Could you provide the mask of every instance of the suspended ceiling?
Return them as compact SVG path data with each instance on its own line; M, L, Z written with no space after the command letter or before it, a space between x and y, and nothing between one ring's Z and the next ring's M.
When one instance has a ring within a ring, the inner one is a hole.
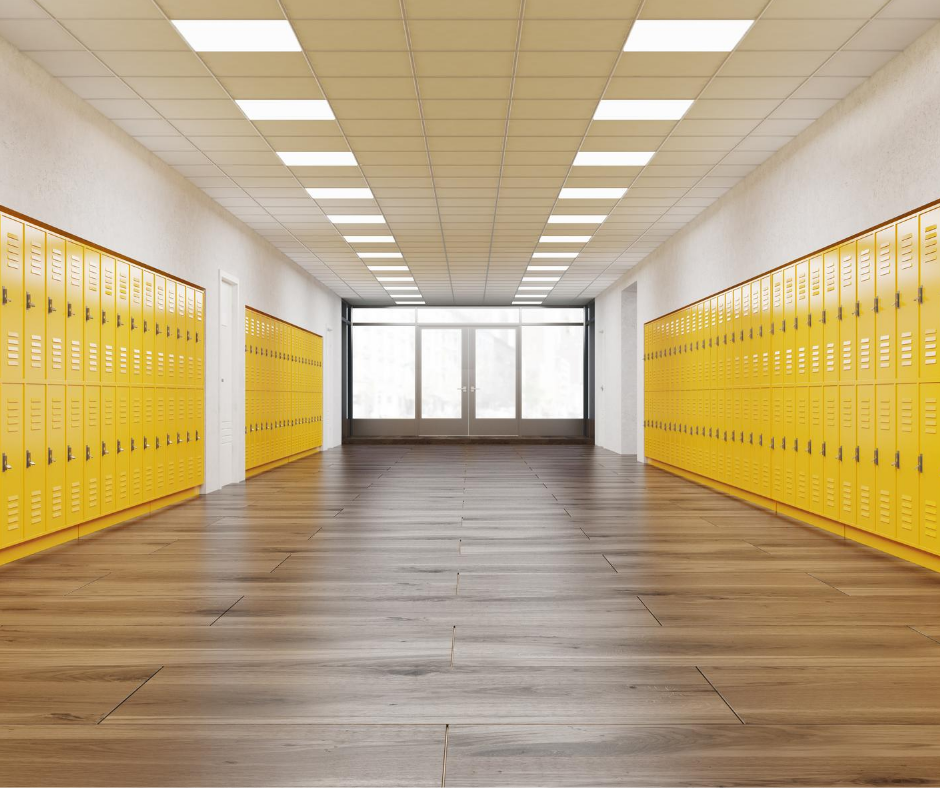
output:
M545 305L579 305L596 296L940 19L939 0L413 0L0 0L0 34L334 291L355 304L391 304L392 299L366 264L404 263L427 304L509 304L532 262L569 265L544 301ZM635 19L755 19L754 25L732 52L623 52L624 43ZM170 19L289 19L304 51L271 53L193 52ZM679 121L591 120L601 99L695 99ZM253 121L246 118L235 99L326 99L336 119L308 121ZM572 167L577 151L656 151L647 166ZM275 151L352 151L358 167L286 166ZM558 200L561 188L629 188L620 200ZM306 188L371 188L374 200L315 201ZM388 225L333 225L328 214L383 215ZM551 214L607 215L601 225L546 223ZM392 244L346 242L343 235L393 235ZM587 243L540 243L542 235L590 235ZM363 252L401 252L403 260L362 260ZM568 252L573 260L533 260L533 253Z

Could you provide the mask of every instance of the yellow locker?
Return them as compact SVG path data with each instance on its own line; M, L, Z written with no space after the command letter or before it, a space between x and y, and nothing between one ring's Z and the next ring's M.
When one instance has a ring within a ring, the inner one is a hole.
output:
M940 257L938 257L938 221L940 221L940 208L935 208L920 215L920 239L919 243L920 263L919 279L920 283L919 297L920 303L919 315L921 344L920 351L920 382L940 382L940 366L937 362L938 331L940 331Z
M142 470L142 501L151 501L156 497L155 478L155 460L154 437L156 433L155 424L155 388L147 387L142 390L142 421L139 436L139 451Z
M841 455L840 476L840 521L852 525L856 525L858 476L861 457L858 443L857 406L857 391L855 386L839 386L840 449Z
M117 357L115 381L120 385L127 385L131 380L131 345L130 322L131 311L130 300L130 267L127 262L118 260L116 264L117 276L115 338Z
M794 449L797 430L797 407L798 401L796 388L789 387L782 390L783 419L781 430L781 436L778 446L781 456L781 462L783 470L783 495L779 500L794 506L796 502L796 475L797 467Z
M101 504L101 390L99 386L86 386L84 390L85 406L85 415L83 437L85 445L83 453L84 463L84 497L83 518L86 522L102 515Z
M128 428L128 443L126 448L129 464L129 478L130 482L129 505L135 506L147 500L144 496L143 461L142 441L144 426L144 419L143 390L140 386L128 389L129 395L130 417Z
M741 319L739 336L741 360L740 371L740 381L738 385L746 387L751 385L751 339L750 335L751 319L751 282L741 286ZM699 376L694 376L690 379L695 382L700 380Z
M25 419L24 386L20 383L3 382L0 386L0 436L1 469L0 476L0 499L3 507L0 534L0 547L6 547L21 542L24 538L24 494L25 446L24 425Z
M148 270L142 270L143 298L141 318L142 323L140 328L143 360L142 377L142 384L146 386L152 386L155 381L154 336L155 274Z
M195 377L193 383L197 386L202 387L204 379L204 354L205 332L205 296L204 292L200 290L196 290L194 296L195 301L194 340Z
M187 385L186 329L186 286L181 283L177 282L176 287L177 304L176 315L177 364L176 369L176 386Z
M835 385L827 385L822 388L823 406L823 441L819 452L822 459L822 515L834 521L840 521L840 469L844 462L840 434L839 409L839 387Z
M837 248L826 251L823 257L823 299L821 316L823 352L823 378L826 383L837 383L840 378L840 343L841 307L840 295L839 254Z
M67 417L68 402L66 385L62 384L53 384L45 387L46 411L46 449L38 462L45 464L45 498L46 502L45 519L41 532L55 532L67 526L68 499L66 475Z
M177 420L174 433L177 469L176 480L177 490L186 488L189 475L189 446L186 440L186 434L189 429L188 422L188 404L187 389L179 388L175 393L177 404Z
M824 438L823 415L823 391L821 386L810 386L808 390L809 398L809 430L806 448L801 445L801 451L805 451L808 458L809 499L808 503L809 511L822 515L823 510L824 480L823 456L821 451Z
M758 491L762 496L771 497L773 493L773 455L770 448L770 442L773 429L772 420L772 391L768 388L761 388L759 392L760 403L759 428L759 433L756 439L758 448L760 469L759 474L759 486Z
M761 320L761 279L752 281L750 298L751 308L750 323L748 331L748 346L751 357L750 363L751 371L751 386L761 385L761 360L762 342L760 334Z
M789 384L795 382L796 330L796 265L789 265L783 271L783 319L779 327L782 344L783 384Z
M165 472L165 494L171 494L177 490L177 447L173 436L177 423L177 401L175 387L165 389L163 393L164 397L165 417L163 428L163 460Z
M720 338L718 334L718 324L719 310L717 297L711 297L706 306L708 318L708 346L706 358L707 371L706 384L709 389L714 389L718 387L720 378L717 370L718 358L718 342ZM660 366L663 361L660 357Z
M940 476L940 430L938 430L938 403L940 403L940 383L921 383L919 387L920 401L919 413L920 421L920 429L919 488L919 523L918 544L920 548L936 554L940 554L940 525L938 525L938 491L940 487L936 481Z
M46 365L44 376L49 382L60 382L66 380L66 245L64 239L50 233L46 239L46 284L45 300L41 305L40 311L45 313L45 326L46 346L45 351Z
M102 383L114 383L116 379L117 362L116 335L117 274L115 259L103 254L101 261L101 321L100 330L102 354L100 379Z
M907 383L897 385L897 449L895 461L897 482L897 512L896 519L898 540L917 547L919 540L919 503L920 469L922 462L920 455L919 424L920 426L919 409L920 400L917 383Z
M162 498L168 494L167 479L167 452L165 444L166 408L167 401L165 388L155 388L154 393L153 441L153 454L151 459L154 473L154 498Z
M735 388L740 387L743 373L742 368L743 343L741 339L743 299L743 288L739 286L732 289L731 293L732 305L732 314L730 327L731 357L732 361L730 385Z
M917 382L920 364L919 298L919 218L915 216L898 224L897 229L897 261L896 328L897 344L895 362L897 366L897 376L900 382Z
M82 245L69 241L66 246L65 332L66 346L66 378L69 383L81 383L84 379L84 273L84 249Z
M165 341L165 384L170 385L176 385L177 379L177 324L176 299L177 283L170 278L166 278L165 307L164 319L165 323L164 331Z
M772 498L783 503L786 499L785 470L786 450L785 452L786 443L784 419L784 388L776 387L771 390L772 399L771 403L772 411L770 441L772 472Z
M84 373L83 378L85 383L97 383L100 379L102 362L101 333L101 258L98 252L89 248L84 249L84 273L83 282L84 292L82 317L84 338Z
M41 384L27 384L24 391L25 403L25 422L24 501L26 506L24 535L25 539L31 539L44 533L44 521L47 495L45 487L46 473L46 433L45 386Z
M874 260L874 236L870 234L857 241L857 289L856 304L857 348L856 379L860 381L871 381L875 379L876 369L876 283Z
M46 233L27 224L25 228L26 250L26 265L24 270L26 355L25 378L27 382L41 383L45 376L45 365L44 361L46 321L45 281L46 273Z
M880 456L876 453L877 445L876 423L877 419L877 405L874 386L870 384L856 386L858 419L857 426L857 450L858 455L857 474L857 489L856 526L871 532L876 532L878 511L877 506L877 488L876 471Z
M760 312L757 326L755 330L757 340L759 344L759 370L758 381L760 385L765 386L771 384L772 338L770 331L773 317L772 306L772 277L768 275L760 278Z
M807 511L811 509L810 494L810 457L807 450L811 439L810 408L810 396L808 386L798 386L793 389L795 414L792 452L794 468L794 493L793 504L799 508Z
M130 265L130 296L129 341L130 381L132 385L142 385L144 376L144 341L145 337L143 329L144 295L143 272L137 265Z
M733 342L734 334L734 291L727 291L725 295L725 318L723 343L724 353L723 388L729 390L733 388L735 384L734 353L736 346ZM681 370L677 365L677 377L682 378Z
M77 384L72 384L67 387L66 422L66 443L64 456L61 461L65 464L66 504L66 526L72 526L82 522L85 498L84 491L84 477L85 473L84 462L84 386Z
M809 304L806 319L806 327L808 334L808 345L809 383L820 385L824 379L824 332L825 326L823 322L824 301L823 274L823 257L819 255L809 259Z
M857 289L858 272L857 267L857 243L853 241L840 247L839 251L840 265L840 282L839 333L841 349L841 361L840 382L854 382L857 373L856 364L858 329L858 311L859 307Z
M204 469L205 465L204 446L204 425L205 417L204 394L203 389L199 388L193 391L193 395L195 399L195 411L196 415L195 434L194 438L195 444L194 449L196 466L195 473L195 485L202 485L204 482Z
M810 312L809 269L809 261L804 260L796 264L794 276L795 298L792 323L793 331L794 365L794 382L805 385L809 381L810 359L808 316Z
M721 294L715 298L715 351L714 355L715 373L714 388L719 389L725 388L725 362L727 347L727 338L725 320L725 295Z
M167 325L166 304L166 279L157 273L154 278L155 282L154 323L154 334L153 338L154 348L154 381L158 386L166 383L166 329Z
M3 383L22 381L24 376L23 346L25 305L23 261L24 224L2 214L0 218L0 283L2 287L2 303L0 309L0 338L2 357L0 361L0 379ZM18 456L16 464L21 466L21 460Z
M894 540L897 536L897 468L898 464L897 431L897 399L895 384L879 384L875 387L877 400L876 435L877 462L876 467L877 503L876 531L881 535Z
M126 386L118 386L115 390L116 420L114 444L115 486L115 510L119 511L129 507L131 500L131 477L130 444L131 439L130 416L130 389Z
M185 385L190 386L195 385L196 379L195 348L195 291L192 287L186 286L185 290L186 306L186 323L185 336L186 358L187 365Z
M784 382L784 355L786 335L785 330L786 313L784 305L784 274L782 269L772 273L772 312L770 328L772 352L771 373L771 382L774 387L781 386Z
M876 300L877 308L875 317L877 354L876 378L880 381L894 380L896 376L896 325L899 302L896 273L896 231L895 224L878 231L875 235L876 265Z
M729 422L729 452L731 460L731 465L729 473L729 481L737 486L742 486L743 478L743 451L740 443L741 427L743 420L743 407L742 392L739 388L728 392L731 403L731 410Z
M115 444L117 431L116 396L115 386L101 386L101 422L99 447L101 486L101 514L106 515L116 510L116 465Z

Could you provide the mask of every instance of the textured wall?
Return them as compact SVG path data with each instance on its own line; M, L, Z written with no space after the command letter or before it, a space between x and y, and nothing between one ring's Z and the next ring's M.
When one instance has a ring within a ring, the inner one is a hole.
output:
M0 205L4 206L207 288L206 361L206 490L218 487L218 348L219 270L239 279L241 298L251 305L324 336L324 447L340 443L340 299L37 65L0 38ZM243 453L244 374L237 377L236 457ZM237 364L243 364L242 354L236 353Z
M638 367L642 367L643 324L651 319L940 198L940 24L928 32L622 278L596 300L598 322L610 323L607 316L620 312L621 291L635 282L638 287ZM598 409L597 444L620 452L621 424ZM622 350L609 336L604 356L596 362L608 366L607 378L625 362ZM636 391L623 391L623 398L636 397L636 421L643 424L643 369L638 370Z

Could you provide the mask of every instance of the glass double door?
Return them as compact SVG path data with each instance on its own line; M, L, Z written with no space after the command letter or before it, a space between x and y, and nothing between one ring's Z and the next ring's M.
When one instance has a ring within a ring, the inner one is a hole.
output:
M518 375L519 327L420 327L419 331L418 400L417 414L419 435L519 435L519 384Z

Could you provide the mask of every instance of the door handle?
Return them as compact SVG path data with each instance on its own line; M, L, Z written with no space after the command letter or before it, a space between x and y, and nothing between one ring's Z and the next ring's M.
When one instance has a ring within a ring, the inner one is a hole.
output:
M70 318L73 316L73 309L72 304L71 302L67 302L67 317Z
M879 452L877 448L874 451L873 461L875 465L879 465Z
M48 448L47 457L47 464L52 465L55 461L52 448Z
M116 326L119 327L117 328L122 327L121 315L119 312L117 315L117 321Z
M32 299L31 294L27 292L26 295L26 309L28 310L36 306L32 303Z
M75 457L72 451L71 445L67 446L67 462L70 462L75 459Z
M91 312L90 307L86 307L85 310L85 318L86 322L92 320L93 318L91 314Z
M123 453L123 449L120 440L117 440L116 445L116 450L117 454Z
M31 451L27 449L26 454L26 468L32 467L36 464L32 459Z
M107 449L106 444L105 442L102 442L101 447L101 456L103 457L108 455L109 453Z
M102 325L106 324L107 322L107 318L106 311L102 310L102 315L101 319Z
M130 324L130 328L132 331L136 329L136 323L134 317L131 317Z
M9 464L7 454L2 452L2 473L12 469L12 466Z
M149 448L149 445L148 440L146 436L144 436L143 441L143 449L145 450Z
M90 446L86 445L86 449L85 456L86 461L90 461L92 458Z
M918 473L923 473L923 456L921 453L919 456L918 454L917 467L916 465Z
M131 452L135 451L136 449L136 443L134 438L131 438L131 444L130 448Z
M53 300L50 296L47 300L48 301L47 308L49 314L53 313L57 311L54 306L53 304Z
M11 302L8 296L8 291L6 286L2 286L2 305L6 305Z

